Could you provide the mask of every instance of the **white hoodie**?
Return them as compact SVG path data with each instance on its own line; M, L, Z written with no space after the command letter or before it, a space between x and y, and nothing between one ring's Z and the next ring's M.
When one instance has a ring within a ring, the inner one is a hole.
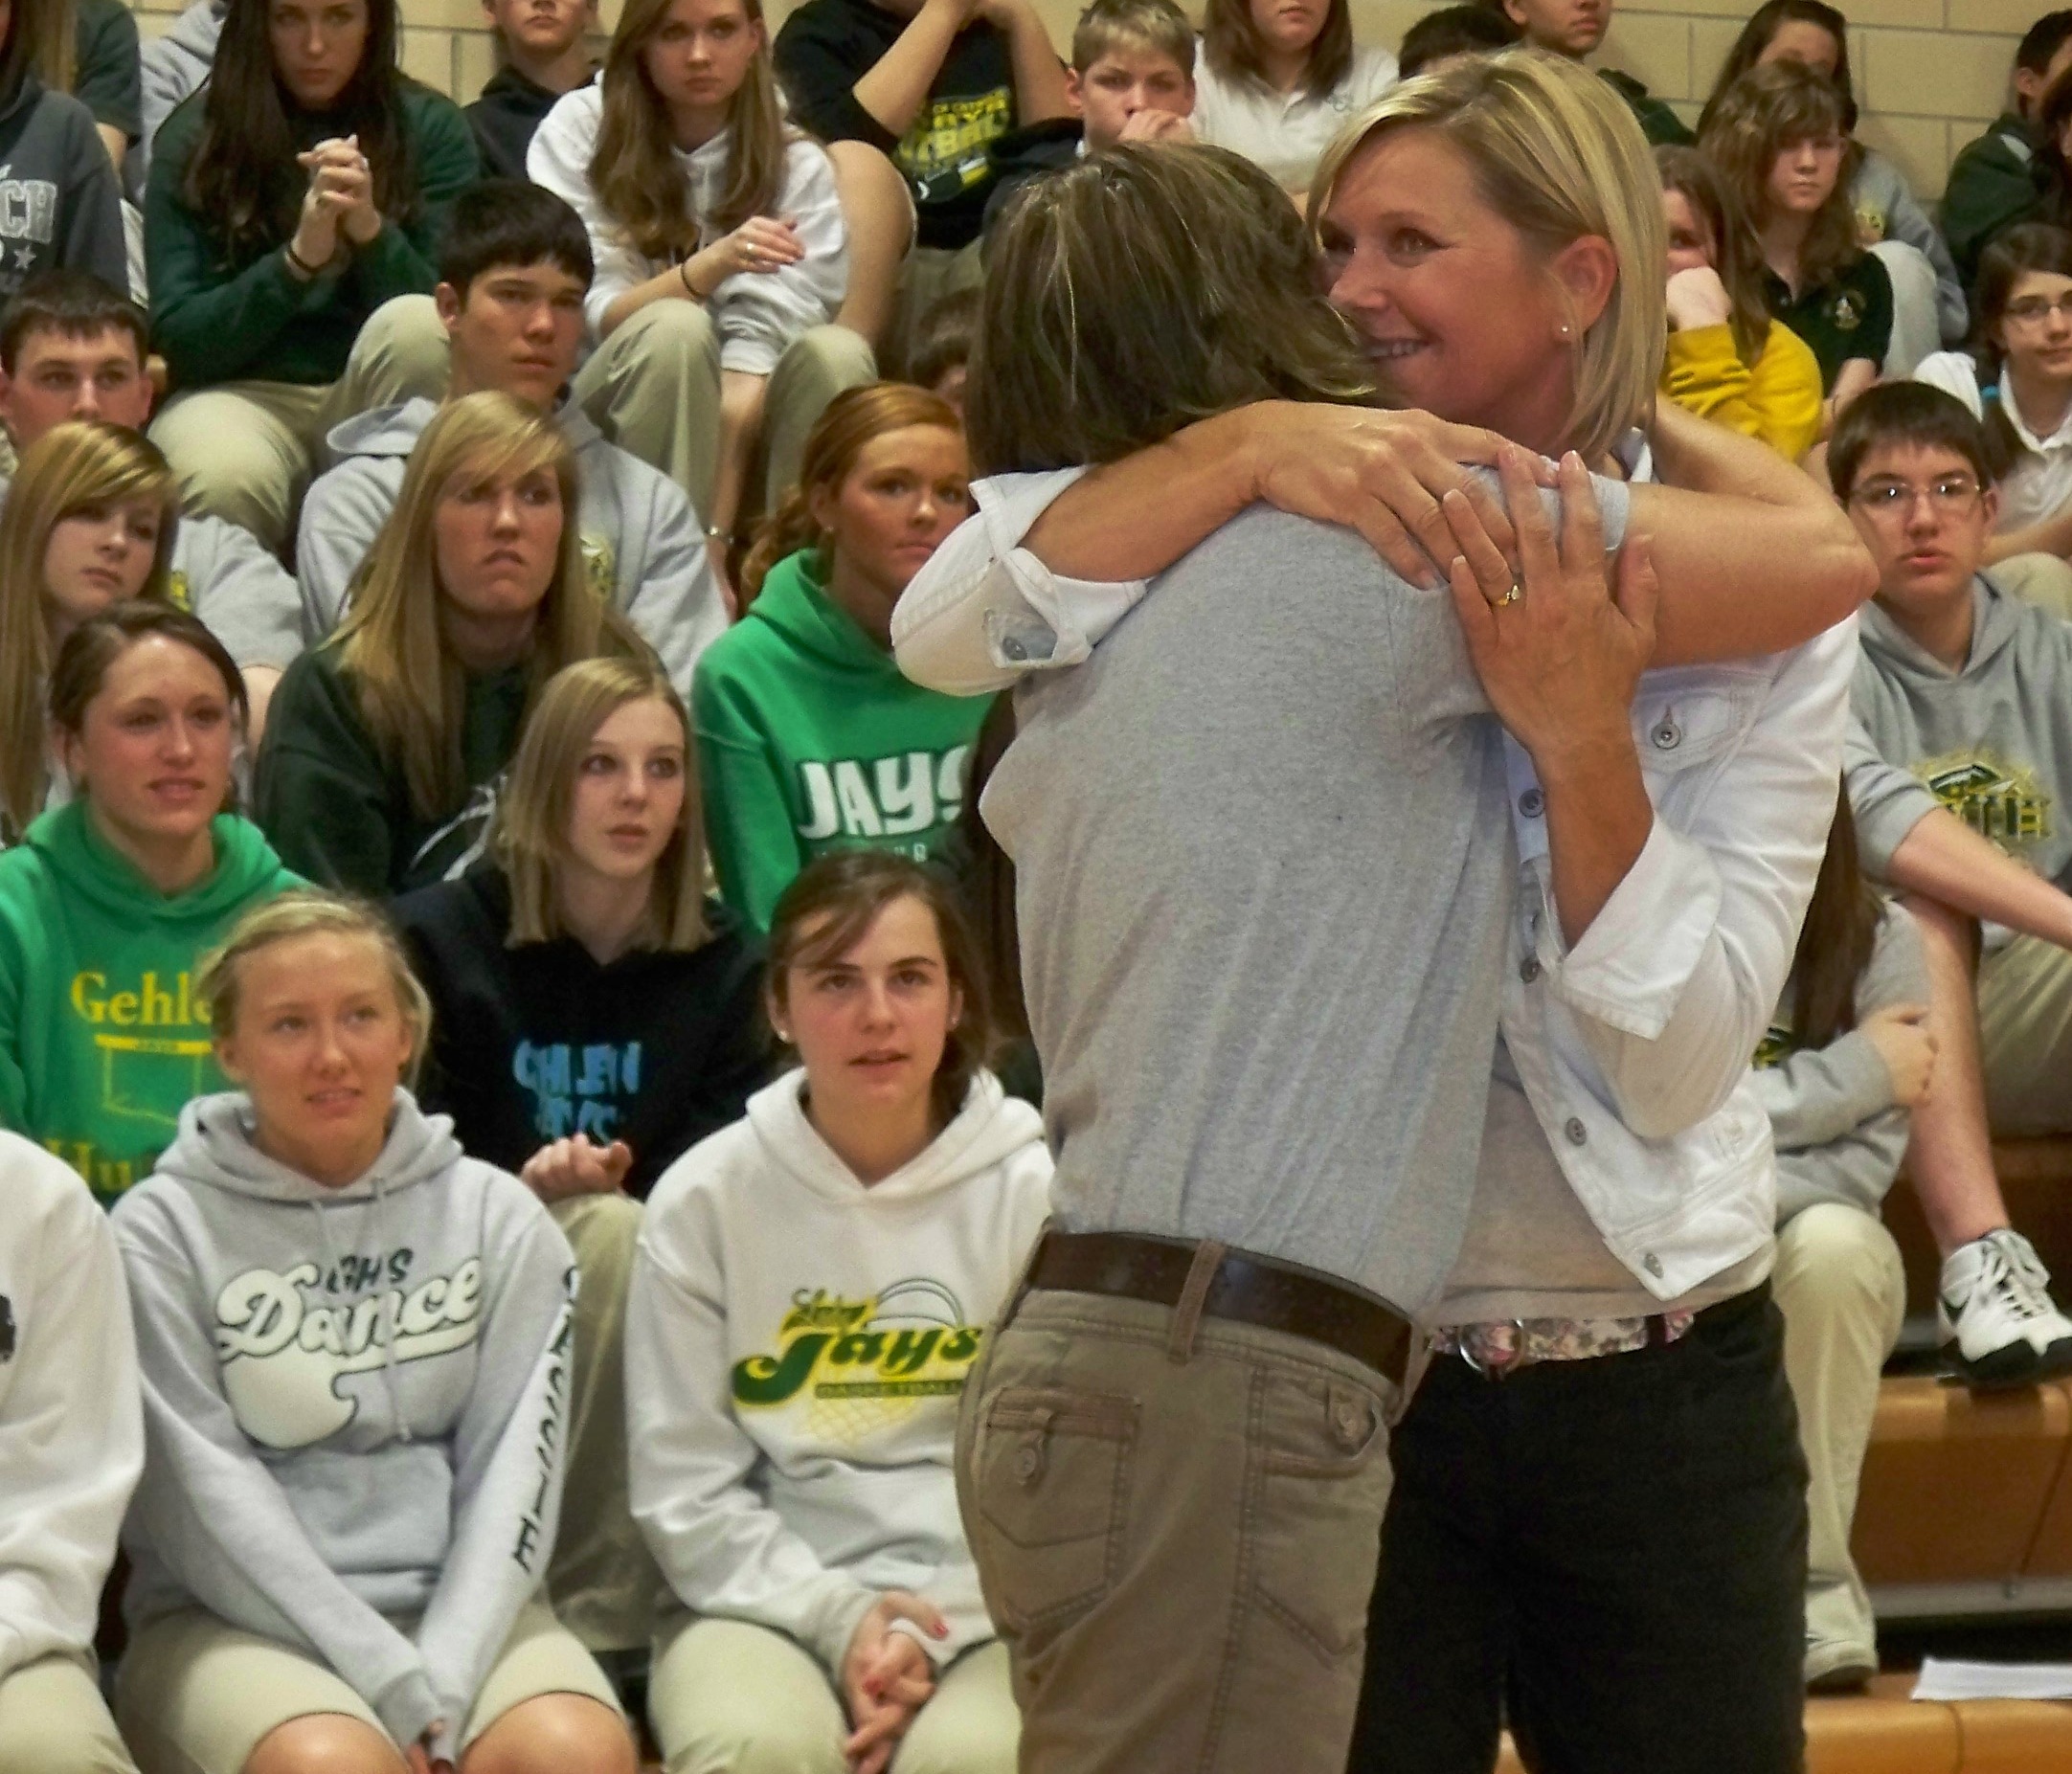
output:
M105 1216L73 1169L12 1133L0 1133L0 1681L44 1656L86 1650L93 1644L102 1586L114 1557L118 1527L144 1463L137 1364L124 1273Z
M867 1187L809 1124L799 1100L804 1074L797 1069L751 1098L746 1118L697 1145L666 1172L649 1198L629 1295L625 1335L632 1509L677 1597L695 1612L748 1620L787 1633L835 1670L862 1614L888 1588L914 1591L944 1612L951 1635L924 1645L940 1661L993 1636L957 1514L952 1456L958 1397L971 1364L1047 1213L1051 1163L1037 1113L981 1072L958 1115L917 1158Z

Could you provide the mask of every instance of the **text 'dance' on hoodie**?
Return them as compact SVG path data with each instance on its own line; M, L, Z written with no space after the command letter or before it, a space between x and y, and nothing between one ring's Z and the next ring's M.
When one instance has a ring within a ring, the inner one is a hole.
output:
M1853 689L1853 710L1883 762L1909 774L1958 818L2061 887L2072 887L2072 826L2064 804L2072 790L2072 625L2018 601L1980 575L1972 583L1973 623L1970 654L1960 670L1952 671L1911 640L1876 601L1862 608L1860 632L1862 653ZM1897 778L1851 770L1851 797L1869 867L1881 874L1899 842L1921 817L1926 802Z
M800 550L775 564L745 618L705 652L695 674L692 701L708 837L722 895L759 928L767 929L777 897L808 862L831 849L859 846L889 849L919 859L937 857L960 812L970 752L990 699L949 697L905 679L895 662L823 590L817 550Z
M958 1519L952 1452L959 1395L987 1325L995 1318L1047 1214L1051 1165L1037 1114L980 1073L950 1126L909 1165L867 1188L813 1128L800 1102L804 1072L795 1071L752 1097L746 1118L696 1147L665 1174L648 1201L626 1313L631 1506L674 1593L695 1612L752 1621L788 1634L834 1669L865 1609L888 1587L916 1592L944 1611L951 1636L926 1647L940 1660L993 1635Z
M188 1605L320 1657L370 1704L399 1745L444 1720L433 1755L449 1759L484 1677L552 1555L562 1479L574 1269L570 1247L541 1204L511 1176L463 1156L443 1117L427 1117L398 1089L386 1144L372 1171L347 1187L326 1188L270 1159L252 1143L249 1098L225 1092L191 1103L158 1173L125 1196L113 1218L136 1316L146 1433L146 1470L124 1534L135 1569L125 1604L133 1628Z
M83 799L52 809L32 823L21 844L0 855L0 1121L45 1146L79 1172L105 1202L146 1177L174 1134L182 1108L192 1096L222 1088L208 1022L193 990L194 966L247 909L299 884L252 823L227 815L213 821L216 866L202 882L179 894L164 895L96 832Z

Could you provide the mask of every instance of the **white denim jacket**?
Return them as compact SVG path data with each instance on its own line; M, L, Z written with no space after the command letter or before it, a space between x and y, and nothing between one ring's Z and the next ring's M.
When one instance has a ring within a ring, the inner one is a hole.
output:
M1640 680L1632 720L1655 820L1643 851L1579 943L1565 945L1555 910L1542 794L1528 755L1514 741L1506 748L1520 875L1501 1031L1550 1148L1610 1250L1655 1298L1673 1299L1768 1246L1774 1235L1775 1174L1768 1121L1750 1083L1749 1064L1788 976L1836 803L1843 733L1857 648L1854 618L1796 650L1733 663L1650 671ZM981 480L973 489L979 506L909 586L892 618L895 657L911 679L955 695L998 691L1032 670L1078 664L1146 593L1148 581L1098 584L1053 575L1020 541L1082 470ZM1300 595L1300 587L1261 587L1261 596Z

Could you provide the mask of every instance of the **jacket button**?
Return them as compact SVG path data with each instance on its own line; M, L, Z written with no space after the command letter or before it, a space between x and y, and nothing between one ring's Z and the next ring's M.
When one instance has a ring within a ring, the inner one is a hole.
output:
M1682 736L1680 728L1671 720L1665 719L1652 730L1651 737L1655 746L1661 750L1671 750L1678 746Z
M1578 1147L1587 1143L1588 1135L1584 1123L1578 1117L1571 1117L1565 1124L1564 1133L1569 1143Z
M1663 1267L1658 1257L1651 1252L1646 1254L1643 1260L1643 1266L1650 1274L1659 1279L1663 1272Z
M1018 639L1009 636L1001 641L1001 652L1006 660L1017 662L1025 662L1027 655L1025 644Z
M1526 984L1532 984L1540 978L1543 971L1541 963L1536 957L1529 955L1521 961L1519 970L1520 978Z
M1017 1478L1025 1484L1033 1483L1042 1471L1043 1459L1040 1449L1035 1445L1025 1445L1016 1454L1014 1468Z
M1525 791L1520 797L1518 805L1520 812L1525 818L1539 818L1543 813L1544 797L1541 789L1535 787Z

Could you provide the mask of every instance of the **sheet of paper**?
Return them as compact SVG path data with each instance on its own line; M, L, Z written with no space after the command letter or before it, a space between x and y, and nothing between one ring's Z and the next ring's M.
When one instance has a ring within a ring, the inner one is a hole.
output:
M2024 1664L1930 1658L1925 1660L1912 1695L1913 1699L1947 1701L2001 1698L2010 1699L2072 1699L2072 1664Z

